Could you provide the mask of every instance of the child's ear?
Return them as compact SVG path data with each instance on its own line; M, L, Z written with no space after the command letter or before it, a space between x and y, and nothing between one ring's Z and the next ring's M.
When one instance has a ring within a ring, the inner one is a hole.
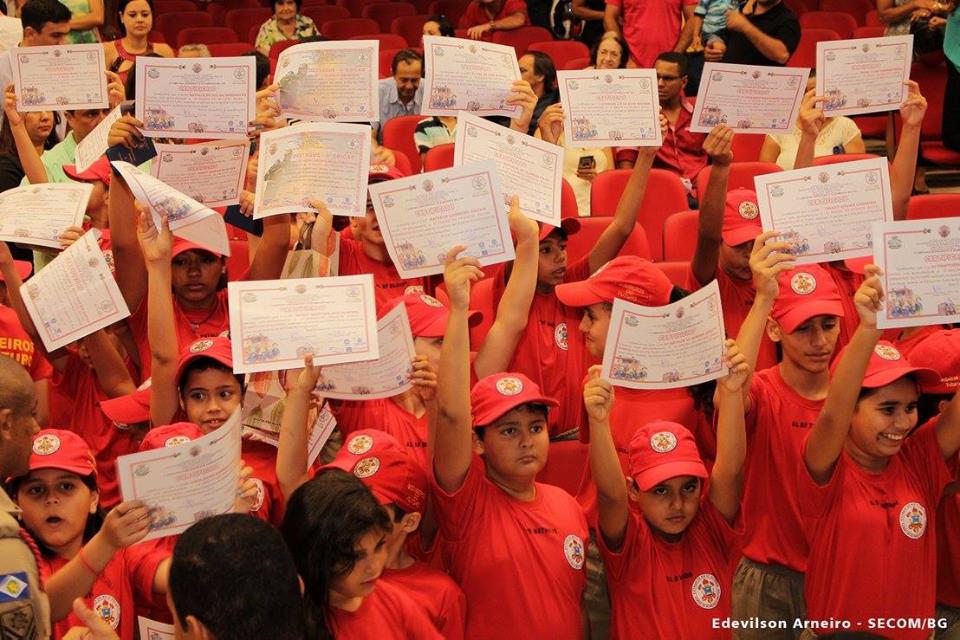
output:
M771 318L768 318L766 329L767 335L772 342L781 342L782 329L778 322Z
M476 431L472 432L473 451L479 455L484 455L485 451L484 445L482 440L477 435Z
M400 522L398 523L401 530L407 533L414 533L420 525L422 518L422 514L419 512L412 512L404 515Z
M98 490L91 491L91 496L89 509L89 513L92 515L97 511L99 504L99 494Z
M633 477L629 476L625 476L625 482L628 493L628 498L635 502L639 501L640 497L640 491Z

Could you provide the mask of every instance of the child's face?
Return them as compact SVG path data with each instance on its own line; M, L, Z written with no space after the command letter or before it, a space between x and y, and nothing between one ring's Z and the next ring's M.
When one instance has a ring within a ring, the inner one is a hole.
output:
M515 482L523 484L534 479L536 475L546 464L549 444L547 417L543 411L521 405L505 414L485 429L483 439L475 438L475 450L484 457L488 472L493 477L511 484Z
M772 340L781 344L784 358L803 371L814 374L820 374L828 370L840 332L839 318L835 316L822 315L813 317L797 326L793 332L788 334L776 323L772 321L769 335Z
M25 526L48 547L58 553L72 544L81 542L88 516L96 512L99 497L97 491L91 491L78 475L58 469L39 469L31 472L18 488L17 501L22 511Z
M545 239L539 242L538 284L552 287L562 283L566 272L567 264L567 239L557 232L553 232Z
M719 263L721 268L734 280L744 281L748 281L752 279L752 273L749 262L754 242L755 241L751 240L735 246L729 246L725 242L721 242Z
M187 383L184 387L181 400L188 421L198 425L204 433L208 433L220 427L241 403L241 388L234 375L224 370L210 368L197 371L192 371L187 374Z
M364 219L359 224L360 238L362 242L377 245L384 245L385 243L372 204L368 204Z
M879 389L874 393L858 401L852 420L848 443L861 454L873 458L888 458L898 453L908 433L916 426L918 393L916 382L911 377L903 377Z
M349 600L368 596L372 593L386 563L387 557L387 534L375 528L363 535L358 542L355 548L357 560L352 569L347 573L333 579L331 588L339 597L338 599Z
M440 355L443 342L443 337L428 338L422 337L414 337L415 354L419 356L425 356L428 362L435 371L439 369Z
M216 293L218 283L224 270L224 264L223 260L210 252L191 250L181 253L173 258L171 274L173 291L177 297L190 302L204 302Z
M700 479L692 476L678 476L667 480L647 491L640 491L634 486L632 494L645 518L658 534L668 539L681 534L687 529L698 511L701 493L701 484Z
M579 329L584 335L585 345L590 355L596 358L602 358L609 328L611 312L611 305L602 302L590 305L584 308Z

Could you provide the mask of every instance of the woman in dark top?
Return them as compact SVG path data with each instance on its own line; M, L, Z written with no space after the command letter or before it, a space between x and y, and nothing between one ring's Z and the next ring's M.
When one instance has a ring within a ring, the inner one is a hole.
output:
M10 125L10 117L4 117L0 132L0 192L19 186L25 174L20 161ZM49 149L56 140L50 140L55 126L55 117L53 112L47 111L25 113L21 115L26 130L38 153L42 154L44 150Z

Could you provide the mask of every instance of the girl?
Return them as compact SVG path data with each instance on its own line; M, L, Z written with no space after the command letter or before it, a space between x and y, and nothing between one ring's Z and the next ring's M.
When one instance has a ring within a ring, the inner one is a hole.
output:
M103 44L107 68L116 73L125 87L128 75L135 64L136 56L155 53L163 57L174 57L174 53L168 44L150 42L148 38L153 26L153 7L152 0L121 0L118 7L119 23L122 37Z

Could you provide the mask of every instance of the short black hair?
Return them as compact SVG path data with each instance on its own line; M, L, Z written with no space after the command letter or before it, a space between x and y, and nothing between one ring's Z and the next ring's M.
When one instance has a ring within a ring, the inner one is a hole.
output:
M524 409L531 412L538 412L542 413L545 420L549 419L549 408L546 404L535 402L527 402L517 406L510 410ZM486 432L486 428L492 424L477 426L474 427L474 431L479 439L483 440Z
M448 18L443 15L431 15L424 20L424 24L428 22L433 22L437 23L441 36L447 37L451 37L455 36L455 30L454 26Z
M186 385L191 373L212 369L231 374L235 378L242 389L243 387L243 375L234 373L233 369L208 356L202 356L191 361L186 367L177 381L179 395L182 397L186 390Z
M687 76L688 72L688 59L685 53L671 51L661 53L657 56L656 61L660 61L661 60L670 63L678 64L678 72L681 77Z
M70 21L72 16L70 9L57 0L28 0L21 10L21 21L24 29L29 27L38 33L42 31L44 25L48 23L66 23Z
M422 75L423 63L423 57L417 50L410 48L406 48L398 51L394 56L391 63L391 69L392 75L396 74L400 62L404 62L408 63L417 62L421 63L421 73Z
M544 77L544 92L547 93L553 92L557 86L557 74L555 64L550 56L540 51L528 51L523 55L528 55L532 56L534 60L533 67L533 74Z
M300 640L305 637L305 622L297 572L292 556L278 531L266 522L246 514L223 514L202 519L184 532L179 538L173 551L169 576L169 591L178 615L175 623L185 628L187 615L193 616L207 627L215 637L236 640L257 640L264 638L283 640Z
M251 56L255 58L255 66L256 84L257 90L264 88L264 85L270 73L270 62L269 58L260 52L255 50L252 50L242 55L247 56Z

